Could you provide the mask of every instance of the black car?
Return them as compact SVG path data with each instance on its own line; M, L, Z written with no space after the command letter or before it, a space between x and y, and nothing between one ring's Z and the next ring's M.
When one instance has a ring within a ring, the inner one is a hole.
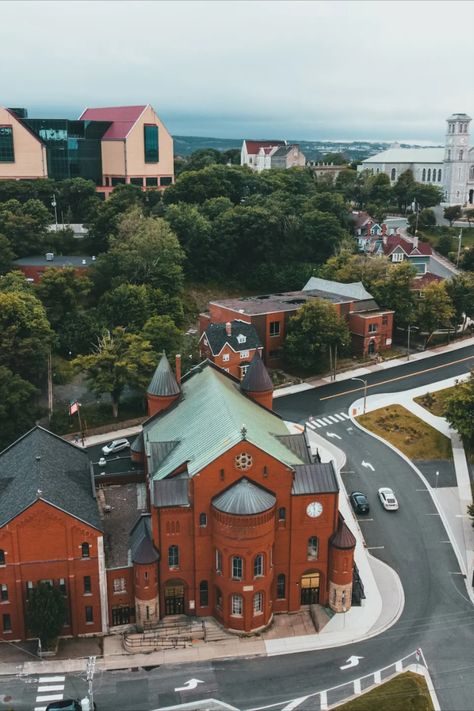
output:
M366 495L361 492L355 491L350 494L350 502L355 512L359 514L365 514L369 513L370 509L369 503Z
M46 711L81 711L82 707L80 703L76 700L72 699L65 699L52 702L46 707Z

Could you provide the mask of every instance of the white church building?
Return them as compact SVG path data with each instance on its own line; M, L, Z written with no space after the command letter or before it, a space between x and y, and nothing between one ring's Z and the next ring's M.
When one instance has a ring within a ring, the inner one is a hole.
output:
M449 205L474 204L474 147L470 149L470 127L471 117L463 113L456 113L447 118L447 129L445 147L425 148L402 148L396 143L392 147L365 160L358 167L358 172L368 170L374 173L384 173L388 175L393 186L401 174L407 170L411 170L416 182L429 183L441 188L444 193L444 204Z

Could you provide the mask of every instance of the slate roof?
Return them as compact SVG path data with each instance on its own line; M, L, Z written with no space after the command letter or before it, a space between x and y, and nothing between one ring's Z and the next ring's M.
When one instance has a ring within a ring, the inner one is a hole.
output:
M432 248L430 244L426 242L419 241L417 247L411 242L398 235L389 235L383 245L383 253L388 256L392 254L395 249L400 248L408 256L414 257L419 256L430 256L432 253Z
M137 453L143 453L144 449L143 435L141 431L135 438L131 444L130 448L132 452Z
M408 164L417 163L436 163L442 164L444 159L444 147L430 147L426 148L420 147L418 148L390 148L366 159L362 161L362 165L376 163L404 163Z
M241 389L245 392L262 392L273 391L273 384L266 368L260 355L256 352L251 362L241 383Z
M332 462L326 463L315 462L311 464L304 464L295 466L295 474L293 482L292 491L292 495L300 495L316 493L337 493L339 489Z
M326 292L329 294L335 294L357 300L372 299L372 295L367 291L361 282L345 283L337 282L316 277L311 277L303 288L303 291L317 290L321 292Z
M39 499L51 504L72 516L100 530L102 526L94 493L88 456L86 452L41 427L36 426L0 453L0 526L4 525Z
M215 323L208 326L203 334L202 339L206 337L210 348L213 355L218 355L227 343L234 351L239 352L243 350L254 350L262 347L259 337L253 325L240 320L233 320L231 323L231 336L227 335L225 323ZM245 342L240 343L236 338L240 335L245 336Z
M354 536L346 524L342 516L339 515L338 529L332 536L329 541L331 546L337 548L345 550L346 549L353 549L356 544L356 540Z
M81 120L106 121L112 122L112 124L103 135L102 140L122 140L126 138L131 129L145 109L147 105L141 105L137 106L108 107L94 108L86 108L78 119Z
M140 564L149 564L157 562L160 556L153 544L151 530L151 519L150 514L142 514L135 524L130 534L130 546L132 562Z
M252 515L262 513L268 510L274 506L276 502L276 498L273 494L269 492L245 478L243 478L213 499L212 504L216 509L222 512L237 515Z
M303 433L299 434L293 434L279 435L277 436L278 440L298 456L302 462L311 463L312 461L310 453L310 449L305 435Z
M182 397L175 407L160 413L143 424L145 443L179 441L163 462L149 471L153 479L163 479L186 462L189 476L193 476L218 457L243 439L242 430L245 425L245 439L288 466L304 463L301 458L279 441L278 436L288 434L288 430L282 419L274 413L258 405L240 391L240 383L207 361L186 375L182 381Z
M147 392L152 395L161 396L172 396L180 394L180 389L165 353L164 352L148 387Z
M182 506L190 506L188 487L188 478L173 478L153 481L153 504L157 507Z
M149 465L152 471L154 470L162 464L173 449L179 444L179 440L174 441L152 442L149 443L149 448L150 460Z

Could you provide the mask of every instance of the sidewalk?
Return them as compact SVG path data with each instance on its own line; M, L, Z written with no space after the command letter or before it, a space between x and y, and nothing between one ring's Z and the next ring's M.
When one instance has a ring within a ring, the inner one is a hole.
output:
M419 361L446 352L451 352L469 346L474 345L474 337L470 337L465 339L443 346L410 354L410 358L408 361L406 356L373 364L365 367L360 367L337 374L336 379L331 381L330 376L324 377L311 378L307 382L274 390L274 398L276 398L333 383L348 380L352 378L366 375L383 370L387 370L410 362ZM423 390L426 392L427 388Z
M469 374L464 375L450 378L427 385L397 393L388 393L369 395L366 402L366 411L368 412L395 404L401 405L442 434L451 439L457 487L432 487L418 468L392 445L384 440L387 445L396 451L410 463L430 492L434 503L440 514L458 560L460 568L465 577L466 589L474 605L474 593L472 585L474 572L474 530L467 512L467 506L472 503L471 482L469 468L461 439L456 431L451 428L445 418L436 416L413 400L429 392L434 392L452 387L457 383L470 378ZM363 413L363 399L359 398L350 406L350 414L353 419Z

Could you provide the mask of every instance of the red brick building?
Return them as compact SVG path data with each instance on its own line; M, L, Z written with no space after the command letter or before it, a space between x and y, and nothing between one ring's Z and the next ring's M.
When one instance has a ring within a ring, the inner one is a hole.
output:
M245 375L253 358L257 352L261 357L263 348L253 325L239 319L231 322L221 323L210 323L202 334L199 342L200 354L203 359L208 359L235 377L241 380ZM202 321L203 327L206 321L203 317Z
M281 352L285 339L289 319L301 306L315 299L323 299L331 302L337 310L339 315L345 317L351 334L353 353L357 355L372 355L390 348L392 344L393 320L393 311L380 309L371 295L366 291L361 283L344 284L312 277L302 291L289 292L231 299L209 302L208 313L200 314L200 329L202 334L209 328L209 324L223 324L237 318L254 326L263 347L263 360L268 367L278 367L281 362Z
M137 458L144 457L151 512L143 539L144 554L132 551L134 565L136 608L142 620L151 623L166 615L181 613L215 617L230 630L253 632L269 624L274 613L299 610L302 605L321 603L339 611L351 605L354 539L338 511L338 485L332 464L321 464L313 458L305 433L294 435L271 409L272 385L260 356L255 357L242 382L206 361L177 382L164 355L150 386L149 410L151 415L133 449Z
M79 256L59 256L52 253L48 253L43 256L37 256L25 257L15 260L13 263L16 268L22 271L26 278L36 283L40 282L43 275L48 269L58 269L73 268L77 276L86 274L91 265L94 263L95 257Z
M48 581L62 591L66 602L67 614L64 635L99 634L106 631L106 592L102 526L95 496L88 455L78 448L40 427L35 427L0 454L0 612L1 636L6 640L21 640L29 636L25 626L25 613L28 597L34 585L40 581Z

